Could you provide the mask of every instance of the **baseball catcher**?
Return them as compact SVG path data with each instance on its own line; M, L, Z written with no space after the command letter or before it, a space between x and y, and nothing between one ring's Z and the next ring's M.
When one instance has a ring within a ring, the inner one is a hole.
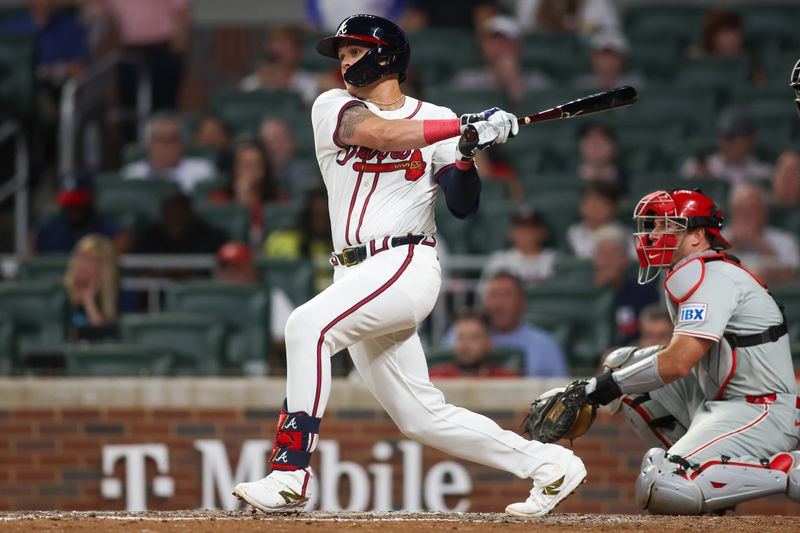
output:
M596 406L611 404L612 412L621 411L637 432L652 448L645 454L635 486L637 504L655 514L696 514L725 511L741 502L781 492L800 502L800 459L798 431L800 412L785 320L781 304L774 299L767 287L733 256L723 251L731 246L721 233L724 217L712 200L697 190L655 191L640 200L634 211L640 284L654 280L662 268L668 269L664 284L674 333L668 346L624 347L612 351L605 360L603 374L550 391L534 402L524 424L529 435L542 443L580 436L591 424Z

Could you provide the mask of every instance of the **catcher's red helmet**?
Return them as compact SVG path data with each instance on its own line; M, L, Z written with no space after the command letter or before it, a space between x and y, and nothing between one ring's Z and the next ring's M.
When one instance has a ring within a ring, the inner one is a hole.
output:
M634 220L637 226L635 237L636 249L639 260L639 283L643 284L655 279L662 266L670 266L673 254L679 245L678 234L692 228L703 227L712 237L711 247L725 249L730 247L729 242L720 233L723 223L723 213L711 199L698 190L677 189L670 191L659 190L647 195L639 201L634 211Z

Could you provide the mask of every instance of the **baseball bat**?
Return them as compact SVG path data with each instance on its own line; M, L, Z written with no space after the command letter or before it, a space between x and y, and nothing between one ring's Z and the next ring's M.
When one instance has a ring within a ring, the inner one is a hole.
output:
M581 115L591 114L631 105L637 101L637 92L635 88L630 86L622 86L610 90L586 96L534 114L517 118L520 126L543 121L572 118Z

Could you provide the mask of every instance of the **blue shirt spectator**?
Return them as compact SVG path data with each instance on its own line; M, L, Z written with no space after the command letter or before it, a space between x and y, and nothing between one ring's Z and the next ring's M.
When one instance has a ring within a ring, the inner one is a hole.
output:
M494 329L491 330L491 339L493 347L518 349L524 353L525 361L525 375L539 377L561 377L569 375L568 369L562 349L554 338L547 332L537 327L526 324L520 324L517 328L509 332L500 332ZM452 348L454 344L455 331L451 328L445 336L442 343L445 347Z
M35 38L37 42L37 60L40 67L52 67L74 63L87 64L91 61L86 29L66 11L58 9L58 4L53 0L45 0L30 4L28 13L17 15L0 22L0 35L4 35Z
M522 318L526 303L522 282L518 277L507 272L499 272L490 277L486 282L483 297L483 306L491 327L492 342L494 346L520 349L525 355L525 375L541 377L561 377L569 375L568 368L563 351L557 342L550 334L539 328L523 323ZM443 344L448 347L452 346L454 338L453 331L446 334Z

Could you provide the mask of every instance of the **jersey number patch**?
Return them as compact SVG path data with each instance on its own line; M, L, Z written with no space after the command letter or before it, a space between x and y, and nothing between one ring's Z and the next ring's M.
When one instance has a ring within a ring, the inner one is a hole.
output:
M707 304L695 303L688 304L684 304L680 306L679 318L679 322L701 322L705 321L707 309Z

